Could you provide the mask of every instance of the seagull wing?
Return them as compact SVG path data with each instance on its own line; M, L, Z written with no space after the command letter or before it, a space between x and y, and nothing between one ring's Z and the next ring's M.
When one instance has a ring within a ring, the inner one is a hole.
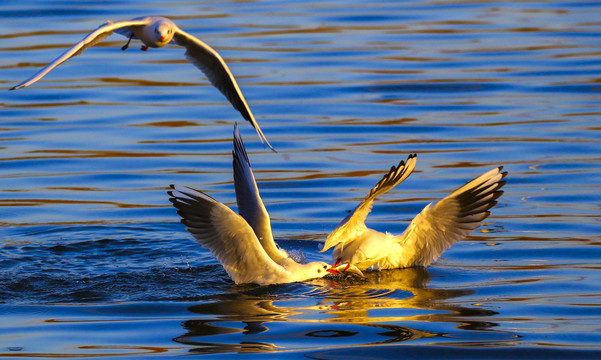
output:
M438 258L445 250L458 241L463 239L483 223L481 222L490 215L489 209L497 203L496 199L504 193L499 190L506 182L502 180L508 172L501 172L502 167L498 167L470 181L434 205L430 204L423 209L412 221L404 233L398 239L402 249L403 263L396 265L401 267L420 266L427 266ZM390 263L398 262L394 260Z
M177 44L186 48L185 56L189 61L203 72L211 83L215 87L228 99L235 109L241 113L245 120L250 122L257 132L262 142L269 146L271 150L275 151L264 135L253 115L234 77L222 57L212 48L200 40L193 36L176 27L174 31L173 41Z
M288 255L277 248L273 238L269 215L260 196L259 192L242 139L236 125L234 133L234 140L233 163L235 190L239 213L251 227L268 255L277 263Z
M187 187L170 185L173 191L169 191L170 200L178 210L178 214L182 217L181 221L200 244L212 252L235 283L255 283L261 285L275 283L287 276L285 270L271 259L260 244L254 232L244 219L226 206L203 193Z
M135 26L145 26L149 21L142 18L133 20L114 22L110 21L102 25L88 35L82 40L66 51L60 56L43 68L37 73L27 80L11 88L10 90L14 90L22 88L32 84L40 79L53 69L69 59L82 53L86 49L96 44L112 34L116 30L123 28Z
M376 185L368 194L362 202L338 225L337 229L330 233L321 252L323 252L340 243L345 244L356 238L358 234L366 230L365 220L372 208L373 203L376 197L389 191L407 178L411 174L415 167L417 159L416 154L412 154L407 158L406 162L402 161L396 166L392 166L390 170Z

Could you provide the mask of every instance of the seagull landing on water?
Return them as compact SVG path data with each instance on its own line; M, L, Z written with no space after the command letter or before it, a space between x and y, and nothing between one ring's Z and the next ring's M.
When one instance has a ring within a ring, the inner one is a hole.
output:
M213 86L217 88L241 114L245 120L249 121L257 132L262 142L268 146L271 150L275 151L267 140L254 117L234 77L222 57L212 48L200 40L182 30L174 22L164 17L150 16L137 18L131 20L114 22L110 21L102 25L34 75L27 80L9 89L14 90L28 86L40 79L53 69L67 60L82 53L86 49L96 44L115 32L125 36L129 39L122 50L127 50L132 39L139 39L143 42L142 50L146 51L150 48L158 48L170 43L186 47L185 57L204 73Z
M323 262L311 262L307 264L300 264L288 256L287 252L278 248L273 239L269 216L260 197L255 179L242 141L236 126L234 133L234 146L233 157L234 179L239 215L223 204L201 192L187 187L171 185L170 200L182 218L181 222L200 244L212 252L236 284L251 283L262 285L303 281L315 278L320 278L328 274L343 271L363 275L355 266L344 264L333 267Z
M368 194L352 213L348 215L328 237L323 248L322 252L334 247L333 258L337 265L342 262L357 266L361 271L370 268L377 270L421 266L426 267L438 258L447 248L466 237L490 215L489 209L493 207L503 192L499 190L506 182L502 181L508 172L501 172L502 167L495 168L469 182L438 202L427 205L412 221L402 235L397 236L387 233L382 233L366 227L365 220L370 211L376 197L387 192L406 179L414 169L416 164L416 154L411 154L405 162L401 161L397 166L393 166Z

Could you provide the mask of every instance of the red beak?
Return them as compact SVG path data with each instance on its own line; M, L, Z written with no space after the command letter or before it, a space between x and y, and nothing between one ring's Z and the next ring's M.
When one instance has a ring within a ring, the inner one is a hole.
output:
M161 41L162 43L164 41L164 37L162 35L160 39Z
M336 270L332 269L327 269L326 271L333 274L338 274L340 273Z

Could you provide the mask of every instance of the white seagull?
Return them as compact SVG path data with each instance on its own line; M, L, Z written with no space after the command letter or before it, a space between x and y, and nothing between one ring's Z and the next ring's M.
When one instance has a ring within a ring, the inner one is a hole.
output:
M343 270L362 275L356 267L345 264L332 267L324 262L312 262L305 264L298 263L283 250L278 248L273 239L269 216L260 197L254 176L242 141L236 126L234 133L233 165L236 194L240 215L236 214L230 208L201 192L188 187L171 185L170 200L178 210L178 214L182 217L181 221L198 242L213 253L236 284L251 283L263 285L302 281L322 277L330 273L337 273Z
M235 109L239 111L245 120L249 121L257 132L262 142L274 150L267 140L254 117L234 77L222 57L212 48L200 40L182 30L171 20L161 16L148 16L130 20L113 22L109 21L98 28L27 80L9 89L14 90L28 86L40 79L53 69L67 60L82 53L86 49L96 44L115 32L128 37L128 42L121 48L126 51L132 39L140 39L143 43L142 50L146 51L149 47L154 48L162 47L170 42L186 48L185 56L189 61L203 72L211 83L228 99Z
M416 166L416 154L411 154L405 162L401 161L397 166L393 166L368 194L365 198L338 226L327 238L322 252L334 247L333 258L337 265L342 262L357 266L361 271L370 268L377 270L421 266L425 267L437 260L444 251L452 245L468 236L472 231L481 225L483 220L490 215L489 209L493 207L503 192L499 190L506 182L502 180L508 172L501 172L502 166L491 170L469 182L438 202L427 205L411 222L403 234L398 236L387 233L382 233L366 227L365 220L370 211L376 197L389 191L408 177Z

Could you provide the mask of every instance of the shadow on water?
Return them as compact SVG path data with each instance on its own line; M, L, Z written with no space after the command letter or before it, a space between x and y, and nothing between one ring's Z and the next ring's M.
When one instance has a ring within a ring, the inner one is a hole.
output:
M513 341L519 336L512 333L493 330L496 325L490 318L497 312L475 306L468 307L455 303L451 300L472 294L474 290L464 289L440 289L427 287L432 275L424 268L411 268L367 273L364 279L350 277L313 280L310 284L295 284L250 288L234 287L242 291L213 297L210 301L190 306L188 310L201 318L187 320L182 323L186 333L175 338L176 342L192 346L190 351L196 353L260 352L309 350L325 348L362 347L415 341L422 343L457 341L469 342L485 340L489 343ZM306 290L300 299L297 295L303 287Z

